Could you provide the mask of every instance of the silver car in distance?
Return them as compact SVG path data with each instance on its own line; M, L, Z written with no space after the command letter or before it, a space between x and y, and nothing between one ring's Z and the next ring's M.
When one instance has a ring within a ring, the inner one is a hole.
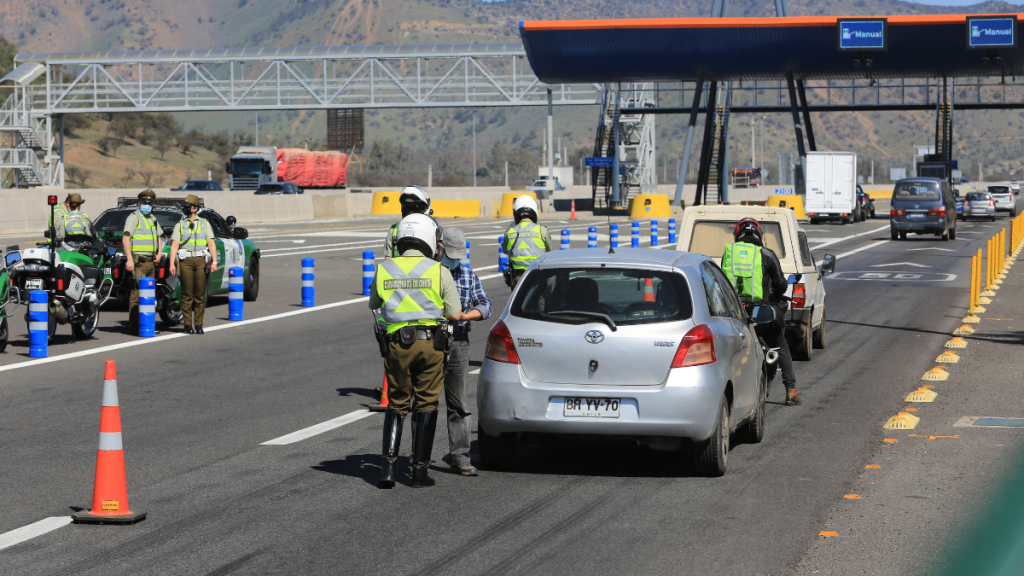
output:
M763 435L767 386L763 350L733 288L714 260L697 253L623 248L611 253L595 249L575 249L548 253L537 260L520 281L507 307L489 334L478 384L479 450L484 467L497 470L513 469L518 441L525 437L531 441L560 435L644 445L656 450L681 452L701 475L722 476L726 470L731 432L741 441L758 443Z

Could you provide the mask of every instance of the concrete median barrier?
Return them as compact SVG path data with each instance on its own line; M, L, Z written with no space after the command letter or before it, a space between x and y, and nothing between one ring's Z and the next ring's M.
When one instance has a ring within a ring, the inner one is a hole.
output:
M630 201L629 212L632 219L666 218L672 215L671 209L668 196L663 194L638 194Z
M392 215L401 214L401 208L399 202L400 191L390 192L373 192L373 199L370 213L374 215Z
M788 208L794 211L794 215L799 221L807 218L804 207L803 197L796 195L782 195L774 196L768 196L766 204L768 206Z
M532 192L512 192L503 194L500 208L498 212L498 217L509 217L513 216L513 204L516 198L526 195L531 196L536 200L537 198L536 193Z
M479 218L482 214L480 200L437 200L430 203L434 211L433 217L437 218Z

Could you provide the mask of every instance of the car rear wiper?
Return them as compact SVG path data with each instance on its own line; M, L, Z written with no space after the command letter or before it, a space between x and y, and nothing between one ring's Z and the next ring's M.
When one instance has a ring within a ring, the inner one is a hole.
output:
M608 314L586 311L580 311L570 310L568 311L561 311L549 312L549 315L579 315L589 317L597 318L604 321L608 325L609 325L613 332L617 330L617 326Z

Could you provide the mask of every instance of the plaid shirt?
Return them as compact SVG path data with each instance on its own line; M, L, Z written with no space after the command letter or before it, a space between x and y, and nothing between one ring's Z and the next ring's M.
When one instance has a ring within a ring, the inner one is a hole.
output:
M459 292L463 312L473 309L481 310L482 319L486 319L490 316L492 309L491 303L482 286L480 279L472 269L464 265L460 265L456 270L452 270L452 275ZM468 333L471 329L469 321L463 321L456 324L455 333Z

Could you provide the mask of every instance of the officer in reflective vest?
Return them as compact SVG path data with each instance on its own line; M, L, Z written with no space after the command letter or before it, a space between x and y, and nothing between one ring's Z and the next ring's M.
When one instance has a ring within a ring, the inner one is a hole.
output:
M429 216L434 212L430 207L431 201L428 193L423 187L416 185L411 185L404 187L399 196L399 202L403 219L411 214L423 214ZM399 255L397 244L398 224L396 223L390 229L386 237L383 254L387 258L393 258ZM434 221L440 230L440 225Z
M206 298L206 291L209 273L217 271L217 253L213 232L207 220L198 216L199 206L201 201L196 195L187 195L183 208L188 217L179 221L172 232L169 269L171 274L179 276L181 285L181 305L184 316L183 333L188 334L203 334L203 326Z
M152 213L156 197L154 190L146 189L138 195L139 209L129 215L126 221L122 240L124 253L127 259L126 270L132 274L132 283L129 304L129 329L132 334L138 334L139 280L143 277L155 277L155 272L162 256L162 243L160 239L162 229L157 219Z
M89 233L91 228L91 222L88 215L81 211L84 200L79 193L68 194L65 204L66 210L55 211L54 220L57 241L62 241L65 236L70 235L79 235Z
M55 207L48 222L48 227L56 227L64 218L69 210L70 202L72 195L68 194L63 204Z
M537 258L547 252L552 251L553 244L547 227L537 224L538 216L538 202L531 196L525 195L516 198L513 204L513 215L516 223L505 232L505 250L509 257L510 269L505 274L506 284L514 289L522 275Z
M446 350L450 347L448 334L441 325L445 318L454 321L464 320L459 294L449 269L438 262L440 230L428 215L412 214L402 219L397 228L397 246L400 256L385 260L377 266L369 303L371 310L380 309L382 328L379 337L385 360L385 372L388 382L388 405L384 423L380 488L393 488L396 477L396 465L404 420L415 394L415 411L413 415L414 443L412 454L412 488L425 487L435 485L428 472L437 418L437 410L443 386Z
M769 324L761 324L756 327L757 334L769 347L778 348L779 359L777 363L783 373L783 382L787 391L785 405L800 405L802 401L797 394L792 356L785 335L785 323L788 300L786 296L788 285L777 257L773 251L763 245L763 230L759 222L752 218L746 218L738 222L734 231L735 244L726 245L722 260L722 269L745 305L768 305L774 308L776 321Z

